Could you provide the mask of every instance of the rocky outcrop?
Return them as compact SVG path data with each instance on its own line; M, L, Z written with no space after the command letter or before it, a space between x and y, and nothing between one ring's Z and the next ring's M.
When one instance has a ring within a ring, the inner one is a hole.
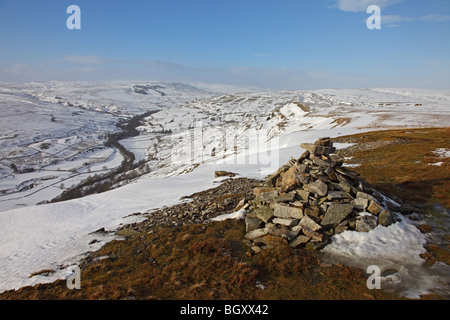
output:
M376 191L371 188L368 182L357 173L343 166L343 157L333 154L336 150L330 138L322 138L313 143L304 143L300 146L306 150L298 159L292 159L272 174L268 176L263 187L253 188L254 198L250 203L249 210L245 219L246 223L246 233L244 241L252 248L254 252L259 252L270 244L274 236L285 239L292 247L300 247L308 245L316 249L325 246L333 235L349 230L367 232L373 229L378 225L387 226L395 222L395 217L390 211L382 206L382 199Z

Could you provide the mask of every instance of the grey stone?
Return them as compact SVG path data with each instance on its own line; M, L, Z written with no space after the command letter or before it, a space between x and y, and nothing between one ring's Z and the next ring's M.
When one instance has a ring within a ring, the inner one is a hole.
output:
M347 192L343 191L329 191L327 197L327 199L332 200L340 199L344 199L346 198L351 199L351 197Z
M309 196L309 192L308 190L300 189L296 189L295 192L297 192L297 196L299 197L301 201L308 201Z
M301 173L297 174L298 181L302 184L306 184L310 182L310 175L307 173Z
M260 201L271 201L278 197L278 191L274 190L275 191L261 192L260 195L256 199Z
M316 193L320 196L324 196L327 195L328 189L328 185L320 180L316 180L315 182L305 185L304 188L308 190Z
M330 176L331 179L332 177L332 180L336 180L337 179L334 173L334 171L332 167L330 166L329 166L324 169L324 173Z
M307 166L304 164L299 164L296 166L299 173L306 173L307 169Z
M274 187L257 187L253 189L253 193L257 199L258 198L261 197L261 194L266 193L276 192L277 193L276 196L278 196L278 189Z
M270 235L279 236L287 235L290 231L288 227L284 225L274 224L276 223L269 223L271 224L266 224L265 228L266 227L267 228Z
M383 226L386 227L394 223L395 221L393 214L388 210L384 210L380 212L378 218L378 223Z
M305 208L304 213L306 215L311 216L309 217L314 217L319 218L320 214L320 210L318 206L310 206L312 207Z
M284 193L274 198L273 199L274 202L290 202L294 201L295 197L296 197L296 193L295 191L291 191L287 193Z
M341 180L339 184L339 185L342 189L344 191L350 193L354 187L349 183L347 181Z
M266 223L270 221L270 220L274 215L274 213L272 209L266 206L260 206L262 207L255 208L253 211L253 215L260 219L261 220Z
M261 229L256 229L248 232L246 233L245 238L251 240L255 239L268 234L269 232L268 228L259 228Z
M314 220L307 216L304 216L301 220L299 224L299 226L305 227L311 229L312 231L316 231L321 229L322 227L314 221Z
M310 153L314 153L316 146L315 144L311 143L301 143L300 146L301 147L306 150L310 152Z
M305 202L303 201L294 201L290 203L291 206L303 209L304 207Z
M336 149L335 147L327 146L317 146L314 151L314 154L324 155L328 155L334 153L335 153Z
M275 224L278 224L283 225L289 227L291 227L297 225L299 220L298 219L280 218L274 218L272 222Z
M333 144L330 137L323 137L316 140L314 144L316 145L325 146L333 146Z
M336 150L336 148L331 146L322 146L311 143L301 143L300 146L301 147L306 150L313 154L319 155L326 154L330 154L335 152Z
M356 221L356 226L355 230L359 232L367 232L373 229L377 226L377 219L375 216L371 215L365 215L358 217Z
M338 166L342 166L344 162L344 157L342 156L338 156L340 155L332 154L334 155L330 155L331 160L335 163L335 166L340 167Z
M348 177L353 180L360 180L359 175L357 172L352 171L347 168L343 167L337 167L336 170L339 173L343 175Z
M371 200L375 199L373 197L373 196L364 192L359 191L358 193L357 191L356 198L361 198Z
M323 234L316 231L314 231L306 227L302 227L302 231L306 236L310 237L315 240L320 241L324 240L323 239Z
M330 164L326 161L319 158L314 158L316 159L313 159L314 164L315 164L321 167L328 168L330 167Z
M245 219L246 228L246 232L248 232L259 228L262 226L263 222L259 219L255 217L247 216Z
M351 203L331 203L328 208L326 213L321 223L322 226L336 226L342 221L352 212L353 208L353 204Z
M368 207L369 201L368 199L362 198L357 198L353 200L354 206L354 207L359 210L364 210Z
M304 244L308 242L311 238L311 237L303 235L299 235L292 241L291 241L290 245L295 248L296 247L302 244Z
M301 208L295 207L291 207L290 210L290 214L291 218L296 219L302 219L304 217L303 210Z
M275 203L274 206L274 215L275 217L284 218L288 218L301 219L303 216L303 211L301 208L293 207L290 206L285 204L281 204Z
M305 159L310 155L310 152L308 151L304 151L306 152L303 152L301 156L298 158L298 162L301 162Z
M299 225L295 225L297 226L292 227L288 234L287 233L287 237L290 239L293 239L297 237L298 236L302 229L303 228Z

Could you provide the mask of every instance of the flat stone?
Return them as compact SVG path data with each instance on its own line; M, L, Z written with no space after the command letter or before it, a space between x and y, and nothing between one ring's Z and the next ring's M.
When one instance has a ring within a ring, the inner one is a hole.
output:
M253 193L255 196L256 197L260 197L261 195L261 193L276 192L278 193L278 190L274 187L255 187L257 188L253 188Z
M298 172L301 173L306 173L307 169L307 166L304 164L297 164L297 166L296 167Z
M334 155L330 155L331 160L335 163L335 166L340 167L338 166L342 166L344 162L344 157L342 156L338 156L340 155L332 154Z
M263 222L259 219L255 217L247 216L245 219L246 228L246 232L261 228L263 224Z
M328 208L324 217L320 224L323 226L336 226L341 222L352 212L353 208L353 204L351 203L331 203Z
M302 148L310 152L310 153L314 153L315 149L317 146L315 144L311 143L301 143L300 146Z
M276 191L262 192L260 194L256 199L260 201L271 201L278 197L278 191L274 190Z
M357 191L356 198L361 198L371 200L375 199L373 197L373 196L364 192L359 191L358 193Z
M297 174L298 181L302 184L306 184L310 182L310 174L306 173L301 173Z
M248 232L246 233L245 238L251 240L261 237L268 234L269 232L268 228L259 228L261 229L256 229Z
M325 146L332 146L333 144L330 137L323 137L316 140L314 144L316 145Z
M297 193L294 191L289 191L291 192L281 194L278 196L272 199L275 202L281 203L284 202L290 202L294 201L295 198Z
M317 155L330 154L335 152L336 150L336 148L331 146L324 146L318 145L311 143L301 143L300 146L301 147L306 150L313 154Z
M316 231L321 229L322 227L314 221L314 220L307 216L304 216L301 220L299 224L299 226L305 227L313 231Z
M361 198L357 198L353 200L354 205L354 209L355 208L359 210L364 210L368 207L369 201L368 199Z
M314 154L322 155L326 155L330 154L335 153L336 149L335 147L327 146L317 146L314 151Z
M296 192L298 197L299 197L301 201L306 201L304 202L308 201L310 193L308 190L300 189L296 189L295 192Z
M343 175L352 179L352 180L356 180L360 179L359 177L359 173L356 172L348 169L349 168L341 167L337 167L336 170L339 173Z
M297 237L300 233L302 229L302 227L298 225L297 225L293 227L292 227L288 234L287 235L288 238L292 240L293 239Z
M342 191L329 191L327 195L327 199L330 200L343 199L347 199L345 198L351 199L351 197L348 192Z
M328 187L326 183L325 183L320 180L316 180L315 182L305 185L304 188L308 190L316 193L320 196L326 196L328 191Z
M325 168L329 168L331 164L326 161L319 158L314 158L316 159L313 159L314 164L318 165L319 166Z
M298 219L280 218L275 218L271 221L275 224L278 224L289 227L297 225L299 221Z
M320 241L324 240L323 239L323 234L316 231L314 231L306 227L302 227L302 231L306 236L310 237L315 240Z
M301 155L297 160L299 163L303 161L305 159L310 155L310 152L308 151L304 151Z
M292 201L294 202L290 202L290 205L297 208L303 209L304 207L304 202L302 201Z
M367 232L373 229L377 226L377 219L375 216L371 215L365 215L358 217L356 221L356 226L355 230L359 232Z
M395 221L393 214L388 210L384 210L380 212L378 216L378 223L383 226L386 227L394 223Z
M319 218L320 214L320 210L318 206L310 206L312 207L305 208L304 213L306 215L311 216L309 217L314 217Z
M266 224L265 228L267 228L269 232L270 235L279 236L287 235L290 231L288 227L287 226L273 223L269 223L271 224Z
M298 235L294 240L290 242L290 245L295 248L296 247L300 246L299 245L307 243L311 238L311 237L304 235Z
M284 218L288 218L301 219L303 216L303 210L300 208L296 207L292 207L286 204L282 204L276 203L274 205L274 215L275 217Z
M274 213L272 209L266 206L260 206L262 207L255 208L253 211L254 216L255 216L261 220L267 224L274 215Z
M291 218L289 210L290 212L290 206L288 205L275 203L273 206L274 210L274 215L275 217L284 218Z

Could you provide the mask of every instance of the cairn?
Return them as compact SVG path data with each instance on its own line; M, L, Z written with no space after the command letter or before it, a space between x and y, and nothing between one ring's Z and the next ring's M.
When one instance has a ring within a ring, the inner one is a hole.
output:
M395 222L393 213L381 206L382 200L380 194L370 187L369 183L355 172L343 167L343 158L335 154L335 149L330 138L319 138L315 143L301 143L301 147L306 150L298 159L292 159L274 173L268 176L264 187L253 188L255 198L248 206L249 211L245 219L246 227L246 233L244 241L257 253L269 246L274 236L284 239L293 247L311 246L315 249L323 248L329 241L332 236L348 230L367 232L379 225L388 226Z

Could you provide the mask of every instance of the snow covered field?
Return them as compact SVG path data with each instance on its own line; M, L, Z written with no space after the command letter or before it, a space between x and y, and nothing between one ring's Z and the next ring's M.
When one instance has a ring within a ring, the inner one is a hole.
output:
M312 142L323 136L336 136L387 128L429 126L450 126L450 91L411 89L340 89L272 92L246 88L225 87L216 85L164 83L117 83L50 82L21 84L0 83L0 264L0 291L66 277L68 266L77 263L84 253L98 248L112 238L93 232L99 229L114 230L121 224L142 219L140 215L128 216L137 212L149 212L153 209L177 203L181 197L214 186L214 170L229 170L242 176L262 178L301 153L300 142ZM405 294L413 297L437 286L442 272L448 272L445 266L428 274L420 267L423 261L419 256L427 239L405 220L387 228L379 227L368 233L344 232L326 249L331 253L365 264L383 263L383 267L402 269L395 276L416 281L413 291L405 287ZM35 205L40 202L51 200L64 190L95 173L108 171L119 166L124 157L117 150L103 146L108 134L120 130L115 124L152 110L160 111L145 118L137 129L140 134L120 141L123 146L134 153L137 161L144 160L151 167L151 172L118 189L60 203ZM43 269L55 269L53 274L29 278L30 274ZM448 146L442 146L441 153L447 155ZM400 281L391 277L385 281Z

